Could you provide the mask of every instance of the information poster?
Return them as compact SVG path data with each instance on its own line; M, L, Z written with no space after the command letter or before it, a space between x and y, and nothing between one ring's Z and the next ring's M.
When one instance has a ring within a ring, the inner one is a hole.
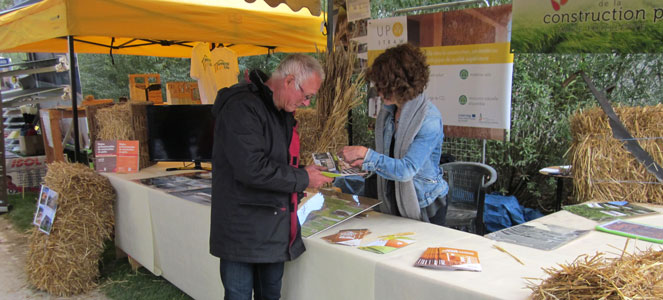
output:
M523 53L660 53L663 48L663 41L660 34L663 30L663 1L639 0L513 0L513 52Z
M443 12L431 14L373 20L369 21L368 29L369 35L368 53L369 65L386 49L407 42L417 45L425 51L431 71L429 82L425 93L441 112L445 126L453 126L509 130L510 126L511 90L513 63L513 55L510 51L509 25L511 18L511 5L499 6Z
M346 0L347 14L349 22L352 22L364 19L367 19L371 17L370 6L370 0Z
M297 211L298 220L301 226L301 235L305 238L310 237L316 234L339 224L381 203L379 200L355 195L345 194L327 190L319 190L317 194L310 195L303 199Z

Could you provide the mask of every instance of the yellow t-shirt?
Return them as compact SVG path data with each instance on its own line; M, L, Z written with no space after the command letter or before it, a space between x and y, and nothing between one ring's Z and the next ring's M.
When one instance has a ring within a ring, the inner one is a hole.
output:
M219 89L230 86L238 82L237 77L239 73L237 55L231 50L225 47L219 47L210 52L208 43L198 43L193 49L191 60L190 76L198 81L201 100L202 104L213 104L217 93Z

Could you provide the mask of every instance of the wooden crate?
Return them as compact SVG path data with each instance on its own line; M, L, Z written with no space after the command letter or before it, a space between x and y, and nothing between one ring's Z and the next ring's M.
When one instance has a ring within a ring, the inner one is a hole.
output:
M46 157L46 162L50 163L54 161L65 161L64 156L63 138L66 133L61 132L60 125L60 121L64 118L73 118L73 112L71 108L53 108L49 109L40 109L40 120L42 131L42 136L44 144L44 149ZM86 111L84 107L78 107L78 117L81 118L86 117ZM80 144L82 150L84 145ZM49 136L51 141L49 144ZM79 134L81 133L79 127Z
M133 101L149 101L154 103L159 104L163 103L163 98L161 89L150 91L147 95L150 98L146 98L146 89L150 85L157 84L161 85L160 74L129 74L129 79L130 99Z
M201 104L201 101L197 82L168 82L166 85L167 103L172 105L173 104Z

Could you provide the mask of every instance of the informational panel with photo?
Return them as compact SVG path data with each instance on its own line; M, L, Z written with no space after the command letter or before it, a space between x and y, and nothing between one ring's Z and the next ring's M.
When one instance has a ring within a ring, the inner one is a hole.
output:
M329 190L322 189L317 193L309 195L302 200L297 212L298 219L301 226L301 233L302 237L310 237L314 235L339 224L381 203L382 202L376 199L341 193Z
M520 224L485 235L485 237L496 241L506 242L543 250L552 250L580 237L589 232L589 230L578 230L551 224Z
M513 53L660 53L663 46L663 39L659 36L663 29L663 1L645 0L513 0Z
M39 230L47 234L50 234L56 213L58 202L59 194L55 191L44 185L42 185L38 200L37 207L33 221L34 225L38 226Z
M424 50L430 66L430 78L425 94L439 109L442 114L446 136L504 139L504 131L510 129L511 98L511 89L513 65L513 55L510 51L509 25L511 18L511 5L502 5L490 7L467 9L437 13L370 20L368 24L368 61L369 65L382 53L387 49L403 43L410 42ZM451 127L470 128L474 130L446 130Z
M626 218L657 213L656 211L625 201L613 201L609 202L589 202L573 205L564 206L563 209L570 212L595 221L601 221Z

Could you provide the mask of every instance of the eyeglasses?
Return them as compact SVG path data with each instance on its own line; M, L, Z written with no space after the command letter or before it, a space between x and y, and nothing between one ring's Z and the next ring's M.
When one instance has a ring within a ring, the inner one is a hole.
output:
M315 99L315 94L310 94L308 95L304 95L304 97L307 101L311 101L314 97ZM304 92L300 85L299 84L295 82L296 88L303 94Z

